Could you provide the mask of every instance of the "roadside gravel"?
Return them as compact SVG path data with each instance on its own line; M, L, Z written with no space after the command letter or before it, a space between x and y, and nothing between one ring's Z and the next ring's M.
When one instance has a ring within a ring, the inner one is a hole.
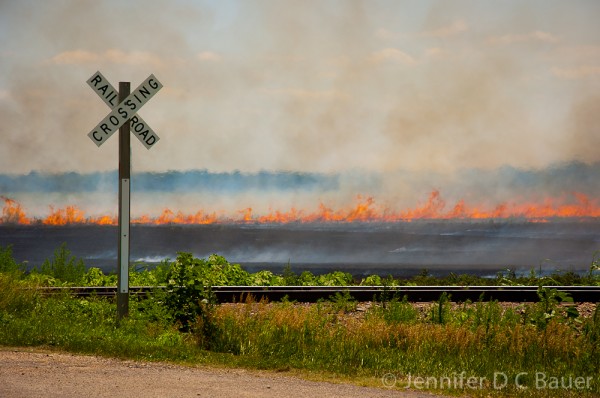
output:
M0 398L12 398L131 397L160 398L197 397L223 398L228 397L338 397L361 398L377 397L430 398L439 396L417 391L402 391L363 387L352 385L310 381L271 372L261 372L238 369L223 369L200 367L187 367L161 363L153 363L111 359L99 357L40 351L35 349L0 347Z

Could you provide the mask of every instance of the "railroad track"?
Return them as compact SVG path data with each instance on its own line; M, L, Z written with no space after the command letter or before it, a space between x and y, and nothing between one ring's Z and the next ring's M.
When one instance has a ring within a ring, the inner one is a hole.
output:
M266 299L270 301L278 301L286 297L289 301L312 302L330 299L338 293L343 294L348 294L358 301L388 300L394 297L402 298L406 296L408 301L415 302L426 302L437 301L444 292L449 295L451 301L459 302L480 300L485 301L497 300L503 302L535 302L539 300L538 293L538 286L396 286L392 287L378 286L348 286L344 287L334 286L214 286L212 289L219 303L244 301L250 295L256 300ZM109 297L116 296L117 287L45 287L38 289L44 294L55 294L66 293L77 296L83 297L95 295ZM600 286L544 286L569 294L575 302L600 302ZM157 289L165 289L165 287L142 287L134 286L129 288L130 295L141 296L151 295Z

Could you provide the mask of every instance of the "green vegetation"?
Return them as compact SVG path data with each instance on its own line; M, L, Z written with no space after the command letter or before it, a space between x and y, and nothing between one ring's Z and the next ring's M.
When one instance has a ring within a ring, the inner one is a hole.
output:
M256 302L250 297L243 303L215 305L210 286L224 284L282 284L292 282L312 284L348 284L353 281L342 272L316 277L308 272L297 276L288 268L283 276L264 271L252 274L216 255L201 260L182 252L172 263L166 262L152 269L139 264L132 268L131 278L141 285L167 286L146 299L131 298L130 316L117 323L115 301L99 297L77 298L66 294L43 297L34 287L42 285L86 284L91 285L115 284L113 277L93 268L84 272L65 247L61 247L46 267L27 273L13 260L10 248L0 250L0 346L38 346L74 352L146 360L164 360L182 363L232 366L326 375L331 379L356 380L384 388L425 387L454 395L552 397L600 395L600 307L591 304L579 311L565 294L548 287L539 289L540 302L524 304L503 304L496 302L454 303L444 294L435 303L415 304L385 291L371 303L357 303L349 294L339 293L329 300L310 305L284 301L276 303ZM386 286L432 279L427 272L407 281L371 276L364 279ZM500 275L511 284L523 281L513 275ZM478 379L477 388L467 386L467 378ZM597 270L591 270L588 278L597 283ZM546 284L546 279L537 278L536 284ZM427 384L415 384L416 380L429 380Z
M67 248L64 242L54 253L54 258L51 260L45 260L41 267L41 274L47 275L55 280L59 280L69 284L76 284L81 282L85 273L85 266L83 260L78 260L73 256Z
M348 272L336 271L316 276L308 270L296 275L288 263L281 274L276 274L265 269L251 274L237 264L229 263L224 257L214 254L205 259L194 258L190 253L179 253L175 261L165 260L154 267L143 263L136 263L131 266L129 274L130 286L167 286L175 271L182 264L192 269L193 278L209 286L336 286L360 285L365 286L410 286L414 285L451 286L527 285L536 286L600 285L600 251L594 254L588 273L580 275L570 271L564 272L557 271L548 276L544 276L532 269L528 275L518 276L511 268L500 272L493 278L486 278L468 274L458 274L451 273L445 276L433 276L426 268L413 277L405 278L382 277L378 275L369 275L357 281ZM12 256L12 247L0 248L0 272L8 273L42 286L116 286L117 277L114 273L106 274L99 268L91 267L86 269L83 260L75 258L64 244L55 250L53 258L45 260L40 268L25 273L25 266L16 262Z

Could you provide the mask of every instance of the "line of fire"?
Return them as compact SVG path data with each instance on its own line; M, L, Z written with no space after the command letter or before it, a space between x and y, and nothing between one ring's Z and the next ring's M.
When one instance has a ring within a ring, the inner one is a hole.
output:
M275 209L267 214L255 214L250 206L230 215L223 211L211 212L200 210L192 215L166 208L158 215L143 215L130 219L133 224L155 225L178 224L192 225L213 224L279 224L302 223L338 223L369 222L380 223L409 222L417 220L520 220L528 222L545 222L558 219L591 219L600 217L600 205L597 200L580 193L574 193L568 198L548 198L540 203L501 203L490 208L470 205L461 199L453 205L447 206L439 191L432 191L425 203L413 208L398 210L377 204L373 197L357 197L357 203L351 207L338 209L320 203L317 210L311 211L293 208L284 211ZM80 224L103 225L117 225L117 217L113 215L103 215L95 217L87 217L84 211L73 205L62 208L49 207L49 215L42 217L29 217L25 209L16 201L8 197L0 196L4 202L0 224L23 225L69 225Z

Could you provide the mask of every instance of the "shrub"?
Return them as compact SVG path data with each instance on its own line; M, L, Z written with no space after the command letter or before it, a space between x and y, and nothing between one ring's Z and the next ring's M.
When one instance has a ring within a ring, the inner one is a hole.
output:
M322 275L317 278L318 285L327 286L350 286L353 282L353 278L351 274L346 272L338 271L334 271L334 272Z
M19 274L24 271L24 264L17 263L13 256L12 251L12 246L8 245L5 249L0 245L0 273L4 273Z
M367 286L381 286L382 284L382 280L380 276L378 275L370 275L364 278L363 278L360 284L360 285Z
M13 275L5 273L5 274L0 273L0 325L2 325L2 314L18 315L32 311L36 304L39 298L39 295L35 289L25 289L29 285L25 285L23 281L15 279Z
M194 324L200 321L203 336L209 337L211 333L210 326L210 314L214 301L210 285L206 283L210 281L210 263L193 257L190 253L179 253L176 261L172 264L167 276L167 293L165 299L165 304L170 314L178 324L181 331L190 332Z
M92 267L82 276L82 283L86 286L111 286L116 285L117 281L117 274L105 275L102 270L96 267Z
M85 266L82 259L77 260L66 247L66 243L63 243L54 253L54 257L51 261L47 259L44 262L41 267L41 273L63 281L63 282L75 284L81 282L85 273Z

